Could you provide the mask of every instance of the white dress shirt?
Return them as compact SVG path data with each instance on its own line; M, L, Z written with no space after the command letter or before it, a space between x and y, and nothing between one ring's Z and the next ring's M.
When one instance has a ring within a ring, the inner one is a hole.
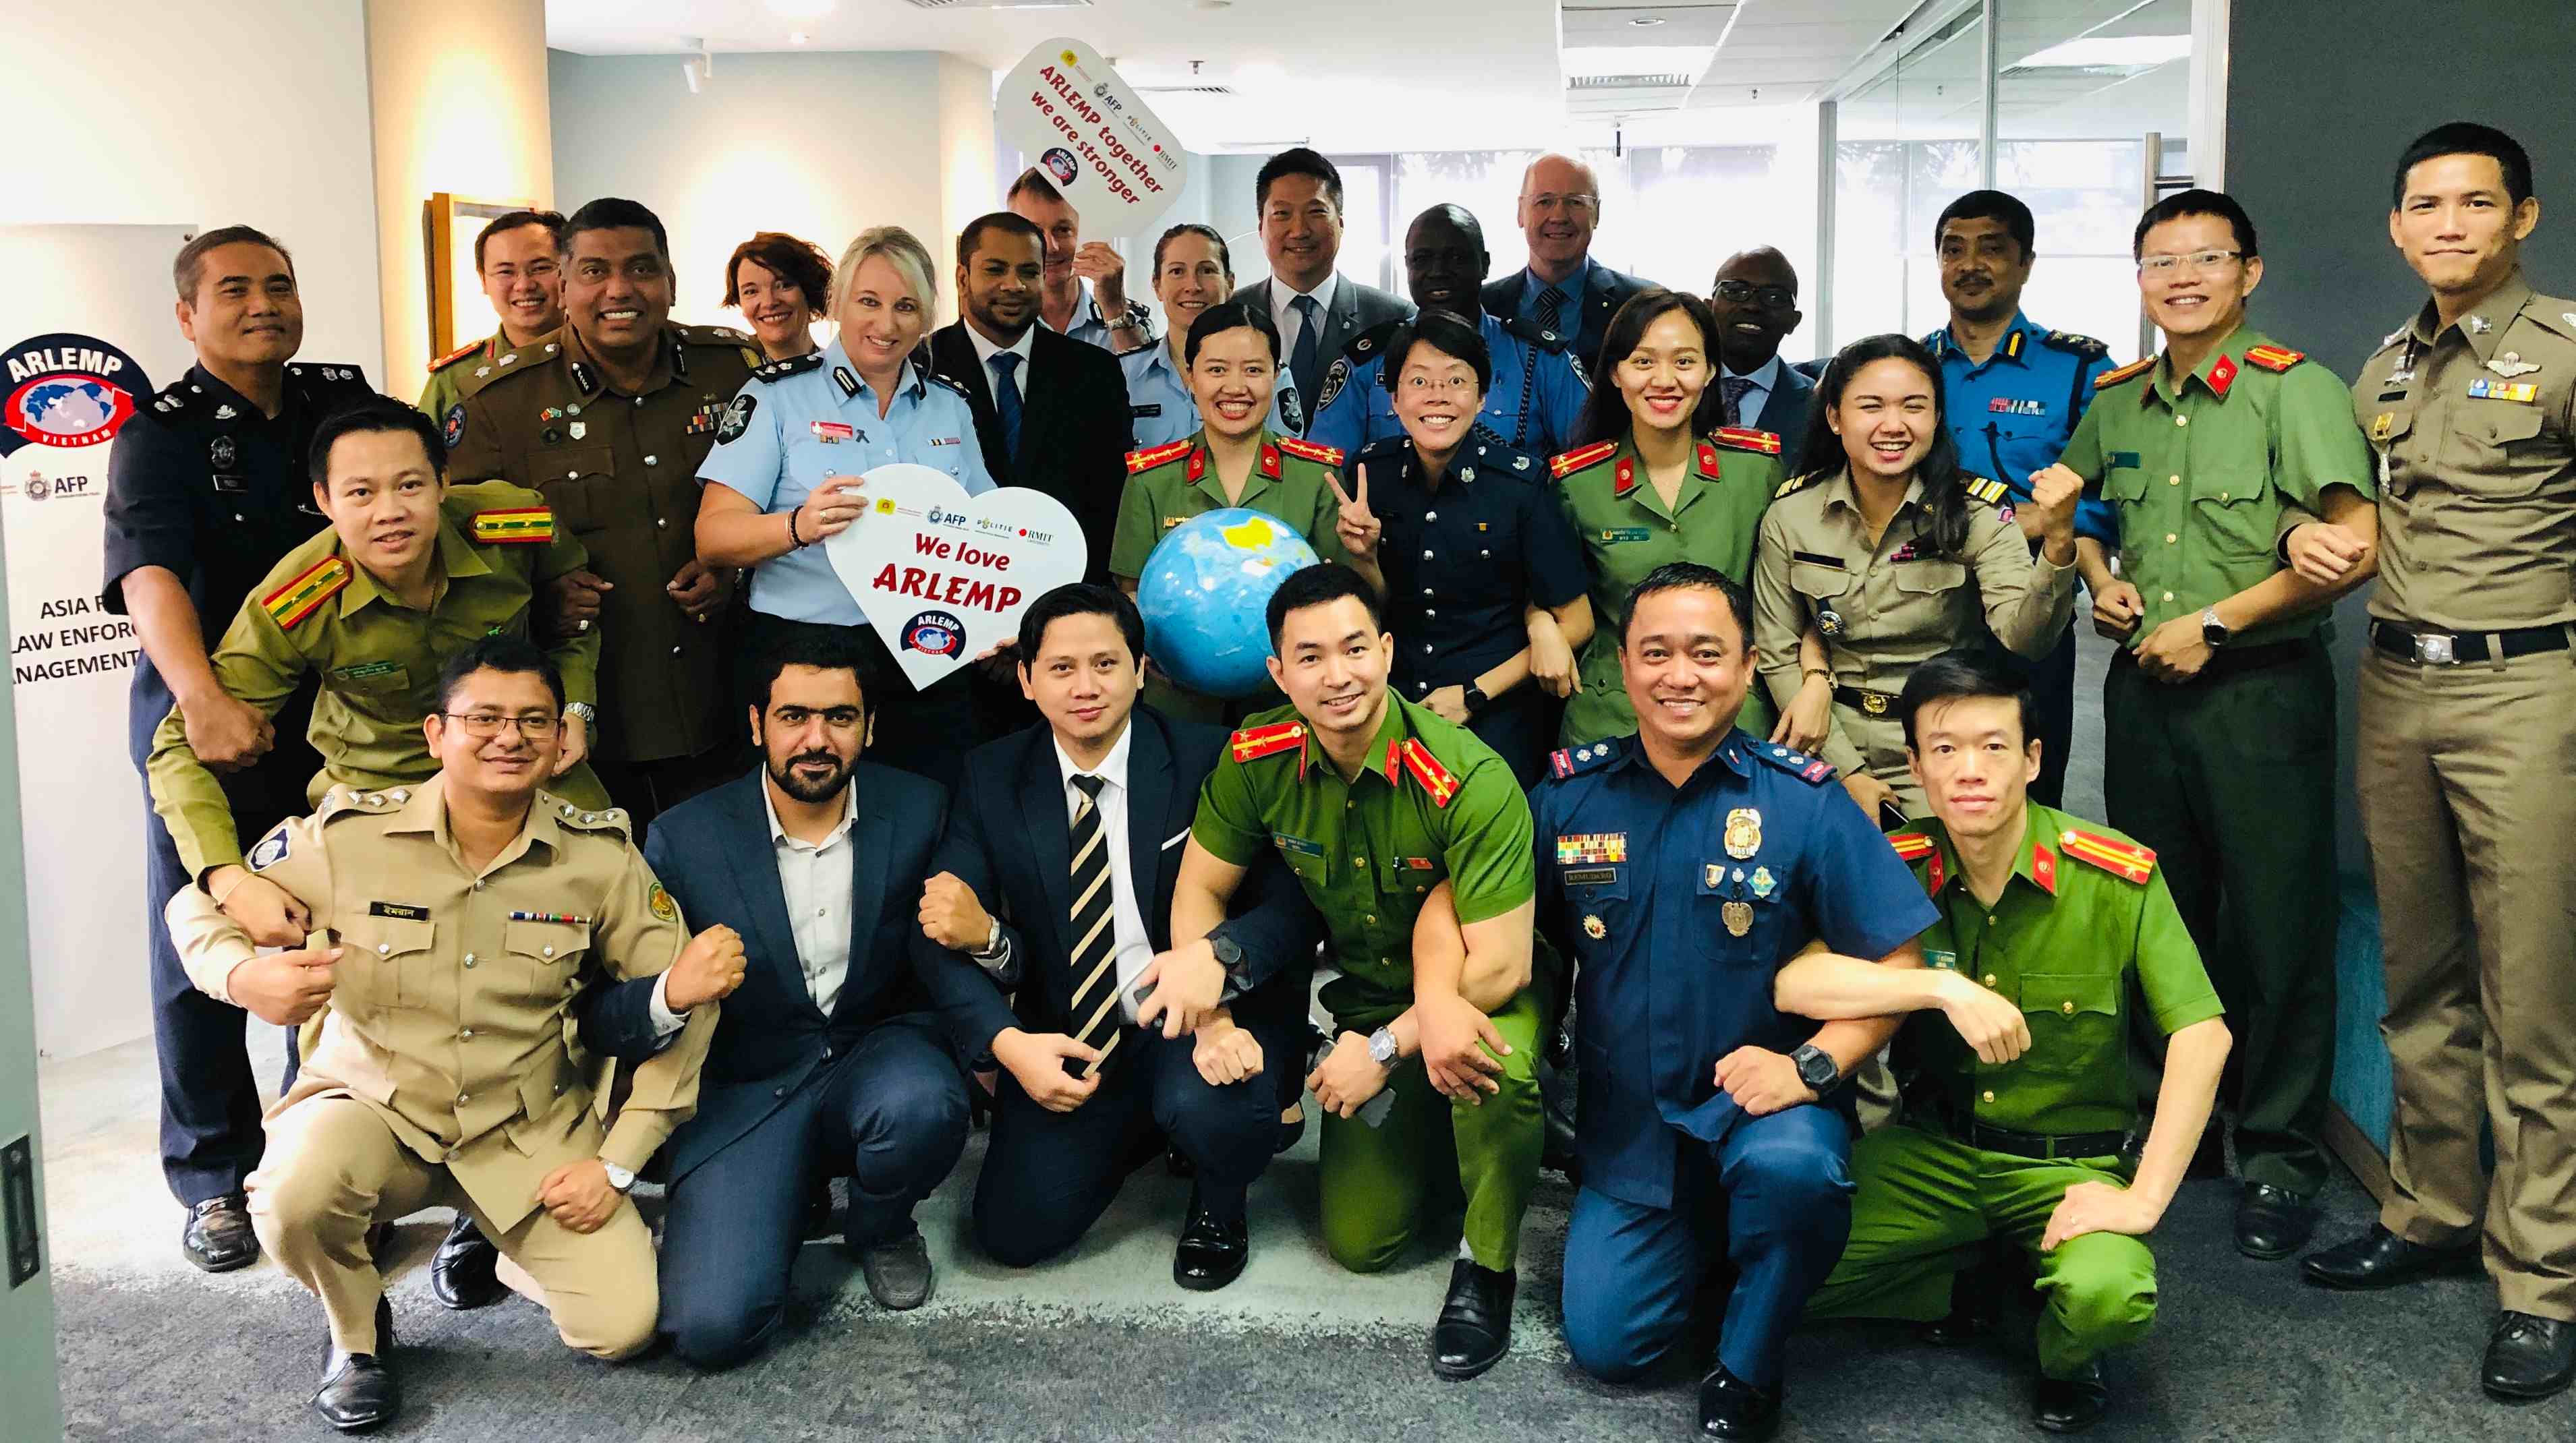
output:
M785 833L766 782L761 786L777 869L803 976L812 1000L825 1015L830 1016L847 975L852 934L853 866L848 834L855 818L855 798L850 788L843 788L841 818L821 844L807 843Z
M1338 271L1330 273L1312 292L1301 293L1292 290L1285 281L1275 275L1271 277L1268 293L1275 323L1280 332L1282 363L1294 352L1305 319L1291 304L1299 294L1311 295L1317 303L1317 325L1322 328L1331 314L1339 280ZM1319 329L1318 339L1320 356L1321 337Z
M1032 323L1012 344L1005 346L993 343L969 321L963 327L986 373L987 384L997 398L999 391L999 376L992 364L994 356L1007 352L1017 355L1020 359L1014 379L1025 406L1032 393L1032 337L1041 320Z
M1132 719L1099 765L1088 772L1105 780L1096 802L1103 846L1107 848L1113 901L1112 938L1121 1012L1132 1023L1136 1011L1130 989L1155 956L1132 875L1128 841L1128 765L1134 728ZM1060 741L1052 741L1059 763L1069 825L1084 795L1071 779L1085 773L1064 750Z
M1749 428L1758 427L1760 415L1780 379L1783 363L1776 352L1771 359L1748 376L1739 376L1721 364L1721 378L1749 379L1752 383L1739 400L1739 425Z

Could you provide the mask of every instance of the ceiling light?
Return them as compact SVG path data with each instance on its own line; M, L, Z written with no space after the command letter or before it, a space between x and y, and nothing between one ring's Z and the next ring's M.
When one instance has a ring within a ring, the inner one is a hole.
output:
M1588 77L1645 73L1682 74L1696 79L1708 66L1717 48L1711 45L1633 45L1629 46L1579 46L1563 48L1560 59L1564 75L1570 80Z
M836 0L767 0L768 7L777 15L792 20L807 20L820 18L828 14L835 8Z
M1632 17L1628 23L1637 27L1651 27L1665 23L1663 16L1644 16Z
M2191 37L2187 34L2108 37L2088 36L2063 42L2026 57L2016 68L2148 67L2188 58L2191 52Z

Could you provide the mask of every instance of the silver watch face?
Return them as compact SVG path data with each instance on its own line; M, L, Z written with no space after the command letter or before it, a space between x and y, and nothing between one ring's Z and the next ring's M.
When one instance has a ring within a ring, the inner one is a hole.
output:
M1372 1060L1382 1067L1392 1067L1397 1060L1399 1049L1392 1033L1382 1029L1369 1037L1369 1049Z

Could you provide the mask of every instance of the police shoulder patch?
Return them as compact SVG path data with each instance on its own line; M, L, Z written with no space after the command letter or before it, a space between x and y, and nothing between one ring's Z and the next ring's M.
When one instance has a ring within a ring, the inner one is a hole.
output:
M956 379L944 375L928 374L925 378L928 383L936 385L952 393L960 399L971 401L971 394L965 385Z
M1445 808L1456 794L1458 784L1456 777L1442 765L1419 738L1408 738L1396 745L1396 759L1430 797L1437 808Z
M485 345L486 341L474 341L466 344L432 361L428 368L432 372L441 371L473 355Z
M1814 471L1786 479L1775 489L1774 499L1784 498L1814 483L1827 473L1820 471Z
M1234 761L1242 763L1302 747L1307 731L1302 722L1292 720L1233 731L1229 739L1229 754Z
M2154 367L2157 357L2150 355L2133 362L2103 372L2095 378L2094 385L2097 392L2146 374Z
M1919 862L1934 854L1937 846L1929 835L1919 832L1905 831L1888 834L1888 841L1901 859L1910 864Z
M1788 772L1813 785L1820 785L1834 779L1837 773L1832 764L1799 750L1775 744L1755 743L1747 748L1754 757L1782 771Z
M2153 850L2121 837L2067 827L2059 832L2060 850L2066 855L2134 883L2142 884L2150 879L2156 856Z
M1782 439L1775 433L1754 428L1734 427L1721 427L1712 432L1709 438L1713 443L1730 448L1774 456L1781 455Z
M555 535L553 515L549 507L539 505L478 511L469 519L469 535L477 544L540 544L553 542Z
M540 793L539 806L552 808L560 825L574 830L612 833L622 837L632 837L632 825L628 814L622 808L612 807L596 810L584 810L550 793Z
M253 847L246 860L249 868L254 873L263 871L287 859L291 848L288 823L281 822Z
M2275 372L2285 372L2305 358L2306 353L2268 344L2261 344L2247 348L2243 355L2247 362Z
M2009 489L1998 481L1980 476L1972 476L1963 481L1963 488L1969 496L1991 507L2001 508L2009 498Z
M1556 778L1566 778L1597 770L1615 760L1626 751L1628 743L1625 738L1610 738L1553 752L1550 757L1550 775Z
M337 555L329 555L262 596L261 605L282 629L291 629L308 618L326 602L349 584L352 574L349 564Z
M1276 442L1284 453L1338 469L1344 459L1344 452L1339 448L1292 437L1280 436Z
M1618 452L1619 444L1616 440L1603 440L1553 456L1548 464L1552 476L1560 480L1607 460Z
M1188 454L1195 443L1192 438L1184 438L1160 445L1136 450L1127 453L1126 466L1129 474L1134 475L1177 461Z
M756 368L751 372L755 378L765 383L774 384L792 376L821 368L824 362L824 353L818 351L767 363Z
M2043 341L2051 347L2080 355L2089 360L2103 357L2108 354L2108 344L2098 339L2080 334L2052 330L2046 333Z
M648 898L649 909L656 918L665 922L677 923L680 919L680 913L676 904L662 884L657 881L651 886Z
M717 433L718 444L733 442L745 433L758 405L758 398L746 392L736 394L726 405Z

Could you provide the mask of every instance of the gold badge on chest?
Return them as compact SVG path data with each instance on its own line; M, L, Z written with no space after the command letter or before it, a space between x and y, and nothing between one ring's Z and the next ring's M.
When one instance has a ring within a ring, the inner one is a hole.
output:
M1739 900L1725 902L1721 909L1722 919L1730 935L1739 938L1744 937L1749 932L1753 917L1752 904Z
M1725 850L1730 857L1740 860L1752 858L1761 846L1761 818L1758 810L1751 808L1736 808L1729 811L1726 821L1723 840Z

